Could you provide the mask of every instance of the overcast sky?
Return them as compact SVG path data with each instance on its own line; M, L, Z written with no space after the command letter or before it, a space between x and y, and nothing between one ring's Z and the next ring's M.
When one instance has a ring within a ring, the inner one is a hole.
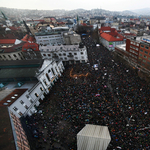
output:
M150 0L0 0L0 7L16 8L21 9L30 9L47 10L62 9L69 10L81 8L89 10L97 8L102 9L113 11L116 11L131 10L145 8L150 7Z

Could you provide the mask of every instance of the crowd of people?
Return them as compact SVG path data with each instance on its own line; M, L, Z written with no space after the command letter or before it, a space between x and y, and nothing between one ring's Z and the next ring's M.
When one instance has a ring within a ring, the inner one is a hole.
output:
M26 125L31 132L35 141L35 149L41 149L52 150L56 149L69 150L77 150L77 133L87 124L101 125L108 126L111 137L111 141L107 149L112 150L120 149L127 150L149 150L150 148L150 97L150 84L138 77L137 70L128 65L125 65L123 61L114 58L113 53L109 51L101 45L97 47L91 37L85 37L81 40L87 48L88 54L89 62L84 64L76 64L68 66L63 74L57 82L56 82L49 95L46 96L43 102L39 106L36 113L29 117L26 117ZM82 77L74 77L70 76L70 71L74 74L82 75ZM93 68L94 64L98 64L98 69ZM88 76L83 76L87 74L88 72Z

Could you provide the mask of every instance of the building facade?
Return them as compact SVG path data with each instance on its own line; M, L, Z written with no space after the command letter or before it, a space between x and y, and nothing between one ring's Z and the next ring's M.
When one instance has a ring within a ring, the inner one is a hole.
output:
M85 46L81 47L78 45L63 45L59 46L40 46L39 48L41 52L42 58L45 59L49 59L62 60L64 64L65 65L70 64L83 63L88 62L88 59L87 50Z
M22 116L31 115L36 112L36 108L44 98L49 92L54 83L61 75L64 69L64 67L62 61L57 62L50 60L45 60L47 59L43 60L37 61L31 60L26 63L26 61L19 62L21 61L13 61L6 64L4 62L4 64L0 66L1 70L0 81L2 84L7 83L5 87L9 86L9 82L15 83L17 84L11 85L11 89L13 89L13 90L10 94L0 101L1 105L4 106L4 105L9 107L9 109L13 114L19 118ZM25 84L28 83L27 87ZM29 83L34 83L30 85ZM5 91L0 91L2 92L6 91L4 90Z
M101 44L105 46L108 50L115 50L115 46L118 45L123 44L125 43L125 39L122 35L118 33L116 29L109 27L101 27L101 29L99 29L99 40Z
M146 73L150 73L150 49L149 42L150 40L149 36L143 36L139 37L133 37L126 40L126 45L125 43L124 49L122 45L119 45L115 47L115 52L120 56L126 60L135 67L140 70L141 70Z

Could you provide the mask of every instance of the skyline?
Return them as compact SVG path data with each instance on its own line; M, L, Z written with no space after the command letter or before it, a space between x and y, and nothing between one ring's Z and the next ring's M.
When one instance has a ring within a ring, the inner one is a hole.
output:
M48 10L63 9L67 10L82 9L90 10L93 9L101 9L113 11L117 11L132 10L146 8L150 5L150 1L148 0L144 0L144 2L140 0L112 0L103 1L101 4L99 0L91 0L93 1L87 0L89 1L83 0L71 0L71 2L70 4L70 0L56 0L52 2L48 0L31 0L33 1L28 0L24 1L20 0L15 0L11 1L5 0L1 0L1 7L13 8L20 9L31 9L36 10L34 9L41 10Z

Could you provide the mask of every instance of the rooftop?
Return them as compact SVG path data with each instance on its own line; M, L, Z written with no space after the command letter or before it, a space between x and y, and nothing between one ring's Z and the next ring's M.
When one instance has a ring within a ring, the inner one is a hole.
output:
M16 89L14 90L8 95L0 101L0 106L6 106L4 107L9 106L17 100L23 93L27 91L27 89Z
M123 50L126 51L126 44L120 44L122 45L118 45L115 47Z
M15 61L2 61L0 64L0 80L1 82L18 81L18 82L21 81L27 81L33 79L31 80L36 80L35 74L36 76L36 71L38 71L38 70L42 65L44 60L23 60L19 61L21 60L17 60Z

